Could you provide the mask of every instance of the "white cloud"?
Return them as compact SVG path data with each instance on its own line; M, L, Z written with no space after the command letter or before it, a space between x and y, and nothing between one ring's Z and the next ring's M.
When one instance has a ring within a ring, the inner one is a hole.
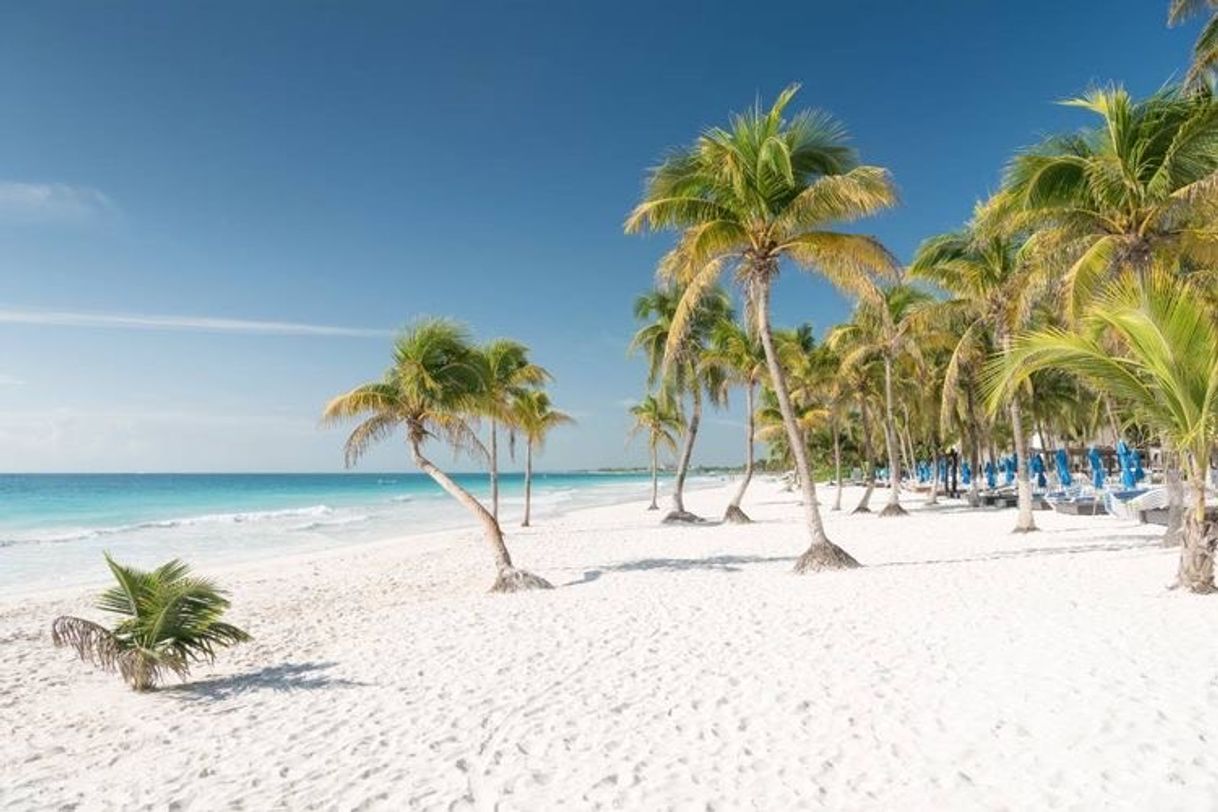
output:
M382 338L394 334L391 330L348 327L291 322L269 321L207 317L147 315L143 314L108 314L62 311L50 311L0 308L0 324L19 324L54 327L161 330L244 334Z
M109 197L97 189L60 183L35 183L0 180L0 221L46 222L51 221L83 221L116 211L116 207Z
M25 384L25 381L8 374L0 373L0 386L20 386Z

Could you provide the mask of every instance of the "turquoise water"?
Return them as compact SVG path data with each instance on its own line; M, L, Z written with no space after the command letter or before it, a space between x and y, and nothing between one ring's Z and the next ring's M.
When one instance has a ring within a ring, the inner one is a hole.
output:
M105 550L122 560L147 566L177 555L197 564L257 558L322 549L471 524L470 516L424 474L212 474L0 475L0 594L90 583L105 577L101 555ZM536 520L572 508L648 498L649 477L638 474L588 473L534 474L533 513ZM500 480L500 515L506 530L519 523L523 508L523 475L503 474ZM456 480L481 498L490 493L486 474L457 474Z

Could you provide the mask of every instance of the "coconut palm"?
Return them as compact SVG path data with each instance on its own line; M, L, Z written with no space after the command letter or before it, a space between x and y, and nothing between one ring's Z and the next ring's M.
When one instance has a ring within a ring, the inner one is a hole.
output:
M550 379L549 372L528 360L528 347L511 339L495 339L479 348L476 355L483 379L482 412L489 420L489 460L492 515L498 520L499 512L498 430L502 424L514 431L514 402L530 387L541 385Z
M105 560L118 585L102 592L96 608L125 618L112 629L79 617L61 616L52 623L52 639L55 646L71 646L80 658L109 671L117 671L133 689L141 691L152 689L170 672L182 679L188 677L192 662L214 662L216 650L250 640L246 632L221 620L230 605L225 593L209 579L192 576L187 565L175 559L151 571L144 571L117 563L106 553Z
M702 365L710 367L717 367L722 374L724 389L723 398L726 402L726 390L731 386L742 386L746 395L746 422L745 467L741 483L725 511L724 520L735 523L748 523L752 521L740 506L754 472L755 404L756 390L759 384L765 380L767 369L764 351L755 333L727 318L713 326L708 347L702 355Z
M722 373L717 367L701 365L701 360L709 335L715 324L732 317L728 297L720 289L714 289L701 298L690 318L679 356L669 358L666 353L674 319L683 294L681 286L658 288L637 298L634 310L636 318L645 322L632 338L631 349L644 351L648 361L648 385L662 384L660 396L674 398L679 402L688 395L691 403L673 485L673 510L665 517L664 522L700 522L700 518L686 510L683 499L684 488L702 416L704 398L717 403L722 392Z
M931 238L921 245L910 268L911 277L931 281L951 297L945 306L959 320L960 334L945 373L943 403L943 412L955 411L962 397L966 400L965 413L972 413L972 389L967 386L991 348L1008 349L1016 332L1026 326L1041 290L1031 263L1019 253L1017 243L1005 236L984 233L976 228ZM1031 483L1027 467L1028 449L1019 392L1011 390L1007 405L1018 466L1017 477L1018 511L1015 532L1031 532L1036 530L1033 512Z
M415 465L478 518L493 553L497 576L490 591L503 592L552 587L547 581L513 566L499 523L491 512L422 453L425 442L439 438L455 452L468 452L484 460L488 454L478 439L471 422L486 411L484 362L463 326L446 319L425 319L408 328L394 343L393 363L381 380L363 384L329 401L323 413L323 421L328 424L361 418L345 443L345 461L349 468L375 443L403 430Z
M524 513L522 526L530 527L532 470L534 452L541 452L549 432L558 426L573 424L575 420L569 415L553 408L548 395L541 390L524 390L514 396L512 404L512 425L524 436L526 449L524 489L525 493Z
M1062 274L1069 313L1074 317L1084 309L1092 294L1108 280L1127 272L1143 277L1153 268L1211 269L1218 263L1218 104L1208 93L1186 96L1171 88L1138 103L1121 87L1097 90L1064 103L1087 110L1100 117L1098 126L1080 133L1054 137L1017 155L1007 169L1002 191L987 204L981 222L986 228L1008 234L1026 232L1032 234L1024 248L1040 270L1053 276Z
M1218 524L1206 518L1206 479L1214 443L1218 441L1218 331L1208 307L1193 285L1159 272L1142 282L1128 277L1113 284L1085 311L1076 331L1050 327L1018 337L1005 355L995 359L988 369L991 408L995 407L1013 385L1042 369L1056 368L1068 371L1129 409L1137 420L1155 429L1173 448L1182 451L1193 493L1178 573L1178 584L1194 592L1213 592L1213 559L1218 540Z
M673 453L677 451L676 435L682 431L683 422L674 399L670 397L659 397L649 393L641 402L631 407L630 412L634 421L629 435L631 439L641 433L646 433L650 459L651 487L651 500L648 510L658 510L658 453L661 446Z
M1202 14L1210 14L1209 18L1204 25L1194 45L1192 61L1184 84L1191 90L1203 92L1208 89L1207 80L1218 66L1218 0L1171 0L1168 21L1169 26L1175 26Z
M869 291L859 299L852 320L835 328L828 338L829 345L842 354L842 367L847 369L867 360L878 359L883 368L885 433L890 481L889 502L881 512L881 516L905 515L906 511L900 505L901 468L896 426L893 384L893 367L903 356L920 354L918 331L926 331L928 306L933 300L930 294L907 285L893 285Z
M729 128L709 128L692 146L676 151L650 174L643 199L626 220L625 231L674 230L680 233L677 245L661 263L661 272L686 284L669 339L668 355L677 355L698 302L726 269L740 285L750 320L756 325L801 485L810 546L795 564L798 572L855 566L858 562L828 539L822 522L806 450L775 347L770 322L770 292L784 259L817 271L845 289L853 289L860 278L877 269L894 269L895 263L888 251L870 236L831 230L830 225L863 217L891 206L897 198L886 170L858 165L841 126L822 112L803 111L787 119L785 111L799 88L794 84L783 91L767 111L758 106L733 118Z

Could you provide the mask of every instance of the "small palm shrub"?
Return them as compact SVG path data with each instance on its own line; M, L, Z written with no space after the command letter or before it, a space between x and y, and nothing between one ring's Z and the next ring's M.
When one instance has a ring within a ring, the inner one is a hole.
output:
M124 617L112 630L91 621L71 616L61 616L52 623L52 639L55 646L71 646L81 659L109 671L116 671L137 691L151 690L170 672L182 679L188 677L191 662L214 661L216 650L249 640L247 632L220 620L230 604L224 593L208 579L191 576L189 567L177 558L148 572L118 564L107 553L106 561L118 584L99 595L97 609Z

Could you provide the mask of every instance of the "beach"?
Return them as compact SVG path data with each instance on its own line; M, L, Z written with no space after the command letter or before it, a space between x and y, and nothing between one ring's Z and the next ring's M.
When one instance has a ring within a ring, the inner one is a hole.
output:
M232 591L232 619L255 637L196 670L188 683L141 695L49 643L49 620L63 612L95 617L88 590L8 597L0 601L0 805L6 808L155 809L827 808L832 809L1211 808L1218 791L1218 761L1207 738L1218 717L1218 654L1205 598L1170 590L1179 553L1159 547L1157 529L1109 518L1036 513L1041 533L1011 534L1015 512L929 505L910 495L906 519L825 512L829 535L865 565L858 570L794 576L790 566L806 544L796 497L768 478L756 482L744 504L753 525L665 526L639 501L554 514L532 529L506 528L516 562L556 584L553 591L489 595L493 572L480 536L471 528L205 570ZM688 493L689 508L716 518L732 493L732 483Z

